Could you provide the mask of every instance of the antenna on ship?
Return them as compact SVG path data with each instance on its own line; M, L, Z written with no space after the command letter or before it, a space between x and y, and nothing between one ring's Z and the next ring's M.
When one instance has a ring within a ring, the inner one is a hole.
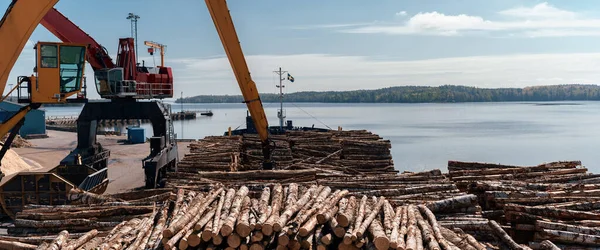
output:
M283 108L283 93L282 89L284 88L283 82L285 79L282 75L288 72L286 71L282 71L281 67L279 67L279 70L273 72L279 75L279 85L276 85L279 89L280 108L277 115L279 119L280 131L283 131L283 128L285 116Z

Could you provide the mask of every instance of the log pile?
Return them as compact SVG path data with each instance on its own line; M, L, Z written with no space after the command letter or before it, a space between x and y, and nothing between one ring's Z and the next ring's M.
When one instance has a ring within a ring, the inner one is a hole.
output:
M97 195L74 189L70 193L69 198L72 204L68 205L51 206L43 205L29 205L25 206L23 211L17 213L14 222L14 227L9 227L8 232L14 236L34 236L55 234L67 229L72 234L83 233L92 230L96 230L101 234L110 230L125 220L137 219L145 217L152 213L156 202L162 202L175 195L168 189L158 189L133 192L111 196L105 196Z
M293 183L287 185L275 184L266 186L254 196L245 185L238 188L216 187L207 192L178 189L176 194L161 202L155 202L143 216L125 219L110 228L94 229L73 235L75 228L63 228L53 237L26 237L18 243L34 247L33 243L59 249L156 249L186 249L190 248L213 249L399 249L485 249L486 245L467 234L442 227L434 214L434 210L446 209L457 205L452 202L393 206L384 196L353 196L346 190L317 185L304 186ZM96 199L99 204L113 204L120 201L112 201L107 197L103 201ZM60 215L62 210L55 212L46 212L45 216ZM0 236L0 247L3 240Z
M600 247L600 232L593 227L600 226L600 184L598 175L589 173L577 160L572 162L554 162L530 167L508 166L504 165L457 162L449 162L449 176L457 185L460 189L476 196L482 208L482 218L475 218L461 224L455 224L470 232L490 229L485 220L492 219L498 222L499 226L504 227L516 242L529 244L532 248L549 249L547 244L555 244L561 249L567 249L585 246L594 247Z
M261 168L263 156L262 148L262 144L258 136L259 135L246 134L243 135L242 154L242 166L239 170L241 171L246 170L257 170ZM283 135L271 135L270 137L272 146L271 153L272 160L281 166L289 166L292 162L293 158L287 136Z
M240 155L242 151L242 136L236 136L227 137L223 136L208 136L203 139L189 145L190 153L186 154L178 164L178 172L185 173L194 173L198 171L236 171L240 163Z
M350 174L360 173L365 174L396 174L390 154L391 143L387 140L382 140L379 136L367 131L359 130L355 131L335 131L323 132L289 131L284 135L271 135L271 142L274 147L272 151L272 158L277 164L277 168L281 170L293 170L317 168L340 171ZM189 145L190 153L185 155L179 165L180 172L193 173L200 171L238 171L259 170L263 159L261 143L257 135L246 135L242 136L210 136Z

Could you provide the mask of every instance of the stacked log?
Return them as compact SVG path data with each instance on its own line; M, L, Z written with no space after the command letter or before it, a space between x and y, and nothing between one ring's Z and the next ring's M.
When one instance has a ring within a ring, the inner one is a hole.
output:
M288 131L283 135L271 135L272 159L277 165L277 169L284 170L322 169L341 172L352 175L359 173L364 174L397 174L394 169L390 151L391 143L387 140L382 140L379 136L366 131L332 131L324 132ZM218 171L227 172L257 170L261 169L263 156L262 145L257 135L245 135L243 136L210 136L189 145L190 153L185 155L179 164L178 172L185 173L184 179L199 179L196 171ZM176 181L182 177L177 174L169 174L167 179Z
M186 154L178 164L178 172L185 173L194 173L198 171L236 171L240 163L240 155L242 151L242 136L233 136L229 137L223 136L210 136L189 145L190 153Z
M84 233L93 230L97 230L100 235L110 230L125 220L137 219L145 217L149 215L153 212L155 203L161 203L175 195L170 190L164 189L158 189L151 191L133 192L127 195L103 196L95 195L80 191L74 191L77 195L79 203L73 201L71 205L50 206L44 205L28 205L24 207L23 211L17 213L14 222L14 227L9 227L8 232L14 236L35 236L53 234L58 233L66 229L72 234Z
M194 205L194 214L163 231L165 249L185 249L189 248L216 249L346 249L365 249L371 247L375 249L405 249L406 241L415 249L431 246L439 242L449 247L462 242L475 249L482 249L483 244L475 240L470 243L464 243L465 235L458 236L454 231L447 236L441 235L441 228L429 207L425 205L418 206L414 205L394 206L383 196L352 196L347 190L318 185L303 186L293 183L288 185L265 185L262 191L252 194L247 187L243 185L236 189L228 188L213 189Z
M261 168L263 156L262 145L258 135L246 134L243 137L242 151L243 153L242 158L243 166L240 170L257 170ZM289 143L286 135L270 135L271 140L270 145L272 146L271 155L272 160L278 164L279 168L284 168L292 163L293 158Z
M111 227L87 230L76 233L77 228L55 225L60 229L53 237L40 236L12 239L26 249L32 249L38 245L54 247L58 249L185 249L191 248L210 249L279 249L283 248L300 249L422 249L442 246L446 249L482 249L483 244L467 234L460 234L445 228L438 222L434 211L460 205L445 203L427 203L419 205L393 205L384 196L374 195L351 196L348 190L319 185L304 186L293 183L288 185L264 185L262 191L252 194L247 186L232 187L216 186L206 192L180 189L162 201L138 208L143 212L142 216L125 218ZM20 216L32 219L46 219L65 218L65 208L74 209L82 205L55 207L27 207ZM107 201L110 197L105 197L101 203L86 205L91 212L97 207L109 208L107 204L114 205L128 201ZM111 199L139 198L143 195L154 196L152 191L115 195ZM0 246L9 239L0 238ZM100 219L102 214L96 214Z
M554 162L528 167L475 163L449 162L449 176L458 186L462 190L477 196L478 201L482 208L482 217L470 218L468 222L461 221L453 226L460 227L476 236L475 231L490 228L484 220L492 219L519 243L526 243L535 248L544 249L553 249L549 244L557 244L562 249L585 246L600 247L600 231L596 232L593 227L600 225L600 195L600 187L598 175L588 173L587 169L581 166L581 162L576 161L568 162Z

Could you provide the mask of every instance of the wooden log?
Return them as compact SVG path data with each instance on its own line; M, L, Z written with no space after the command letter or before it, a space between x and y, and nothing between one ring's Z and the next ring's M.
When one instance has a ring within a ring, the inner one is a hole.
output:
M303 208L296 216L296 217L291 223L294 227L295 231L296 230L307 221L316 210L316 206L322 205L325 201L329 195L331 191L331 188L327 187L323 187L322 190L316 198L312 200L308 203Z
M487 221L482 221L476 220L478 221L439 221L440 225L449 228L459 228L463 230L470 231L475 231L488 232L492 230L489 226Z
M176 217L179 213L179 211L184 201L185 197L185 190L180 188L178 190L177 189L176 198L173 210L172 215L168 222L168 226L169 225L176 219Z
M60 232L56 238L52 241L47 249L52 250L60 250L67 241L68 241L69 237L69 232L65 230L64 230Z
M245 238L249 236L251 232L250 221L249 223L250 211L251 201L250 197L246 196L244 199L240 215L238 221L237 221L235 230L238 235L243 238Z
M572 244L582 244L599 247L600 245L600 236L590 235L571 232L546 229L542 229L542 231L536 232L534 238L541 240L551 240L557 242Z
M212 218L217 215L216 214L217 209L216 207L212 209L207 213L195 224L194 229L197 232L190 234L187 241L189 246L194 247L199 246L202 240L202 233L204 233L200 230L206 226L208 227L209 222L213 222Z
M451 211L460 208L468 207L477 204L477 196L470 194L468 195L464 195L450 198L429 203L427 206L432 212Z
M298 184L294 183L292 183L288 185L288 194L286 198L285 208L286 207L288 207L295 203L297 203L296 202L298 198Z
M529 249L516 243L501 227L496 221L490 220L488 223L492 231L498 238L499 239L511 249L516 250L522 250Z
M447 240L455 245L461 249L467 250L483 250L487 249L485 247L481 248L477 248L469 243L469 241L464 237L459 236L459 235L451 230L444 227L440 227L442 234Z
M78 248L82 246L90 240L98 235L98 230L94 229L93 229L88 232L82 236L75 240L70 241L64 246L60 249L67 250L73 250Z
M300 241L301 249L313 249L314 235L315 234L311 234L304 238Z
M343 191L336 190L337 193L331 197L331 199L323 206L318 206L320 205L315 206L318 212L317 211L316 217L317 221L321 224L323 224L327 222L332 219L337 212L338 211L338 207L336 206L345 196L349 194L349 190L341 190Z
M346 233L346 229L340 226L339 225L334 217L332 217L330 221L328 223L329 227L338 238L343 238Z
M299 198L295 203L288 206L287 206L285 210L281 215L276 223L274 223L273 228L276 231L281 231L283 226L285 226L291 217L309 202L314 192L316 191L317 187L313 185Z
M434 250L439 250L441 249L436 238L432 229L428 222L424 219L420 213L416 211L412 212L414 213L417 225L420 230L422 234L422 238L423 242L427 245L427 249Z
M392 222L392 231L390 235L390 247L393 249L398 249L401 245L403 249L404 243L400 244L399 241L400 241L404 242L404 238L403 236L401 240L399 236L400 225L404 211L405 206L400 206L396 207L395 215Z
M20 219L41 220L62 220L80 218L86 219L90 218L101 217L107 217L121 215L134 215L150 213L152 212L152 206L116 206L114 207L102 207L84 210L82 211L60 211L48 213L46 212L36 213L38 212L33 212L17 213L16 218Z
M218 220L216 216L215 217L212 226L211 232L213 236L214 236L220 233L222 226L227 218L229 214L232 205L235 198L236 190L232 188L229 188L226 193L226 195Z
M177 250L178 249L186 249L190 246L189 241L189 237L195 232L192 230L187 230L187 232L179 241Z
M376 204L374 206L370 213L361 224L357 231L356 230L356 235L358 238L362 238L367 228L379 213L385 201L385 197L380 197Z
M14 223L16 227L43 228L60 228L73 227L84 226L88 228L101 228L112 227L116 226L119 222L111 222L113 221L107 222L98 221L87 219L75 219L55 220L51 220L39 221L35 220L15 219Z
M394 209L389 202L387 199L384 203L383 208L384 214L383 223L384 229L388 238L390 237L393 229L393 225L392 225L395 218L395 214Z
M418 250L424 250L423 238L422 233L417 225L416 227L415 225L415 230L416 248ZM452 248L451 250L453 250Z
M536 215L564 220L600 220L600 214L591 212L571 210L567 209L558 209L551 207L533 207L525 206L514 204L508 204L504 206L505 211L514 211L523 212L531 214Z
M600 236L600 228L582 226L576 225L572 225L555 222L545 221L541 220L537 220L535 226L537 231L544 229L548 229L562 231L568 231L576 233L593 235Z
M215 214L213 218L212 229L211 229L213 234L217 234L219 229L220 222L221 216L221 211L225 202L226 198L230 192L229 191L234 189L230 189L227 191L223 190L220 195L215 212ZM196 229L199 230L201 229Z
M230 247L234 249L238 248L241 244L241 237L235 233L233 233L227 236L227 245Z
M451 249L451 246L442 235L438 224L434 214L433 213L428 207L423 205L419 205L418 207L421 212L429 222L433 231L434 235L438 242L440 246L441 246L445 249Z
M360 228L365 216L365 211L368 199L367 196L363 195L359 204L354 225L354 228L351 234L352 234L352 241L354 241L359 238L358 237L357 233Z
M129 247L126 248L126 250L145 249L140 247L145 238L144 246L145 245L149 237L152 232L153 227L155 218L158 212L158 210L154 209L154 212L148 217L144 219L143 224L141 224L138 228L137 235L134 235L135 239L134 240Z
M324 235L320 238L322 244L326 246L328 246L332 244L334 239L334 236L330 233L328 233Z
M197 214L202 214L221 192L222 192L223 188L219 188L218 190L214 191L214 190L201 200L196 203L192 208L188 209L188 212L185 214L178 220L163 231L163 237L168 238L172 237L177 232L184 228L187 224L195 218Z
M235 223L238 218L244 202L249 190L246 186L241 186L238 190L235 198L232 205L230 212L223 225L220 232L224 236L228 236L234 231L235 227Z
M202 241L207 242L211 241L212 237L213 237L212 228L213 220L209 220L205 226L200 234Z
M265 187L262 192L261 195L259 203L259 209L256 211L259 213L257 218L256 229L261 229L262 224L267 220L270 215L271 211L267 211L269 205L271 190L269 187Z
M80 249L86 250L87 249L97 249L100 245L102 242L103 238L101 237L95 237L79 248Z
M68 199L70 201L74 204L98 204L106 202L122 201L123 200L112 198L107 196L99 195L92 193L77 188L73 188L69 190Z
M279 221L281 206L282 208L283 198L282 188L281 184L276 184L273 188L273 196L271 202L271 213L268 217L266 221L262 226L261 230L263 234L269 236L273 234L273 227L276 222Z
M462 229L458 228L454 228L453 231L454 232L461 238L464 240L466 240L470 245L479 250L486 250L487 248L486 246L478 241L470 234L465 233ZM439 228L442 229L446 229L443 227Z
M20 242L0 240L0 249L15 250L35 249L38 247L38 246Z
M417 248L416 230L417 228L416 223L417 225L416 217L415 212L416 214L416 210L413 205L408 205L407 210L406 208L407 212L408 219L406 227L406 250L416 250Z
M540 249L545 250L560 250L560 248L558 247L550 241L549 240L545 240L540 243Z
M339 201L338 205L339 209L338 210L339 212L343 212L346 208L348 204L348 198L343 198Z
M219 234L215 235L213 235L212 238L212 243L216 246L218 246L222 244L224 239L223 240L223 236Z
M335 214L337 214L339 210L339 207L335 206L333 207L328 209L316 215L317 222L320 224L324 224L333 219Z
M337 211L337 207L333 209L331 207L335 206L343 197L349 193L348 190L336 190L330 199L320 204L316 204L313 209L314 210L319 212L310 218L307 222L300 227L299 232L301 236L305 237L313 231L318 222L319 214L323 217L321 225L322 224L330 220L332 216L325 212L327 211Z
M377 250L386 250L389 248L390 244L389 239L386 234L383 227L382 226L379 219L375 219L370 223L369 224L369 231L373 237L373 241Z

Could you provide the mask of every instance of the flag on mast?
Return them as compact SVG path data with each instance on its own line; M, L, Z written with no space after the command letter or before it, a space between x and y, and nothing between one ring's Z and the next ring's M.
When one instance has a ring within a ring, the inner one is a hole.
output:
M294 80L293 76L291 76L288 72L287 75L287 80L291 81L289 82L294 82Z

